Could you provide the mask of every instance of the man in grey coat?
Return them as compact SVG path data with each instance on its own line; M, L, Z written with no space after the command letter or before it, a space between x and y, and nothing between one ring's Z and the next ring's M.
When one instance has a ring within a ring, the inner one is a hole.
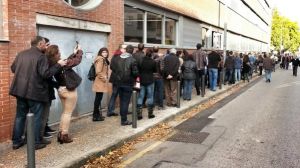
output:
M48 61L47 57L43 54L46 49L46 43L44 38L40 36L36 36L31 42L31 48L23 51L18 54L15 59L11 67L12 72L14 73L14 77L10 89L10 95L15 96L17 100L17 107L12 139L13 143L13 149L17 149L24 145L24 139L22 139L22 135L24 134L24 130L26 118L26 115L29 111L34 114L35 130L34 129L35 139L35 149L40 149L45 147L47 145L41 141L40 135L41 119L41 114L43 111L45 102L49 101L49 95L48 84L47 79L52 76L62 68L66 63L66 61L60 60L53 66L49 69Z

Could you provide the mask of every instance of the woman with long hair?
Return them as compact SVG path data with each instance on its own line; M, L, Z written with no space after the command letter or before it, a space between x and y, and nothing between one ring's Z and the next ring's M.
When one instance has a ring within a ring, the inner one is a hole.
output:
M93 83L92 91L96 92L94 103L93 120L94 121L104 121L104 117L105 118L102 114L102 111L98 108L100 108L102 99L103 97L103 93L106 93L108 90L108 68L110 63L108 59L109 53L108 49L104 47L100 49L96 58L95 59L94 64L96 73L96 77Z
M67 63L65 67L60 71L54 76L59 85L58 94L60 98L62 104L63 110L59 127L59 131L57 139L61 144L65 143L69 143L73 142L72 138L69 135L69 128L71 120L72 113L75 108L77 101L77 92L76 88L74 89L69 89L66 87L66 83L67 73L66 74L64 70L71 69L76 66L81 62L83 53L81 49L80 51L78 44L75 50L74 49L74 54L67 58ZM47 48L47 49L45 54L48 58L50 66L57 62L60 58L60 53L59 49L57 45L52 45Z
M249 83L249 74L251 69L250 64L249 56L248 55L244 55L243 58L243 69L242 69L244 77L245 78L243 78L245 82L246 79Z

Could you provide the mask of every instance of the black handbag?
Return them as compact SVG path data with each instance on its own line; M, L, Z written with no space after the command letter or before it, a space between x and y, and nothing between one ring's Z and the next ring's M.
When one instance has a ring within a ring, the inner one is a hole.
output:
M64 68L63 73L65 80L66 84L66 88L69 90L75 90L80 84L81 83L82 79L74 70L70 68L71 69L65 69Z

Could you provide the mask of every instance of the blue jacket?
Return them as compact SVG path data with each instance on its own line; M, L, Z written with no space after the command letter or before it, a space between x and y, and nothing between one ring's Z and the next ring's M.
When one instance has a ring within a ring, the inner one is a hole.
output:
M241 69L242 63L242 59L238 57L235 57L234 60L234 68L237 69Z

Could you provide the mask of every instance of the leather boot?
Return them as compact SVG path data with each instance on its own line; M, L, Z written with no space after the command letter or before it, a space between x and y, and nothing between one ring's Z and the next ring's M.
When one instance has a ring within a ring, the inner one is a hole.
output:
M141 106L137 106L137 116L138 120L144 119L143 118L142 113L143 107Z
M94 108L93 114L93 118L92 121L104 121L104 117L102 115L102 110L101 112L98 108Z
M153 105L149 105L148 108L148 118L150 119L155 117L155 115L153 113Z

